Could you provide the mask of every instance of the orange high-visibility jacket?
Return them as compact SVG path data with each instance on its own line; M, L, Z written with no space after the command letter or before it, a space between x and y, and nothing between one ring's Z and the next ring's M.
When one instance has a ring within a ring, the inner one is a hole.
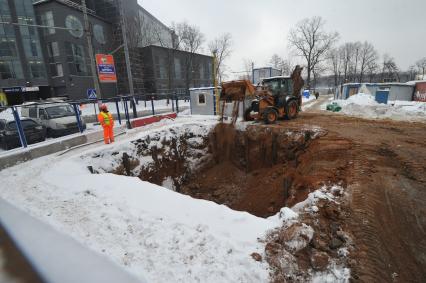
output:
M112 116L111 113L102 111L102 112L99 113L98 118L99 121L102 126L105 127L114 126L114 121Z

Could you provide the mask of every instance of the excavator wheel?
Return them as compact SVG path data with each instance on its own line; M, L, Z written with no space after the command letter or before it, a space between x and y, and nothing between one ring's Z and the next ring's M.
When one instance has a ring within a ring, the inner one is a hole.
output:
M273 108L268 108L264 111L263 116L265 124L274 124L278 119L278 112Z
M289 120L294 119L297 117L299 111L298 108L299 108L298 104L296 100L290 100L287 104L285 108L285 118Z

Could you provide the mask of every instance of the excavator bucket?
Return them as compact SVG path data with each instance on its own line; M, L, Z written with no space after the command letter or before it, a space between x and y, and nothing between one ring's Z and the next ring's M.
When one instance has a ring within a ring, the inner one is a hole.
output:
M221 114L221 122L223 122L226 104L225 102L233 102L232 119L230 124L235 124L238 118L239 112L240 102L244 101L246 97L250 97L255 95L256 91L255 87L251 83L250 81L246 80L239 80L235 81L225 82L221 85L222 90L221 91L220 100L222 101Z
M245 99L245 97L250 96L254 96L256 91L255 87L252 85L250 81L246 80L239 80L235 81L225 82L221 85L222 89L220 97L220 100L227 101L241 101Z

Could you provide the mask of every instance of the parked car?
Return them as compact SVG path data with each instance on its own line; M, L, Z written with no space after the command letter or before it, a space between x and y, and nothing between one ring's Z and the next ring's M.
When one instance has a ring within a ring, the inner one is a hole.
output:
M47 130L47 137L58 137L67 135L79 132L79 130L74 110L70 104L66 103L44 104L39 104L32 103L28 104L24 104L21 109L21 116L31 118L44 126ZM86 129L86 125L82 117L81 120L83 129Z
M0 122L0 147L6 150L22 146L21 144L17 127L16 123L13 119L12 121L3 119ZM46 140L46 128L38 123L32 119L26 118L21 120L21 124L24 131L27 142L29 144L40 142Z

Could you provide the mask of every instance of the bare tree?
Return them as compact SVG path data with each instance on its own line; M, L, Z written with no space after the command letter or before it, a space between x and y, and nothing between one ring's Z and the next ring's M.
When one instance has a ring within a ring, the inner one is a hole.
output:
M422 73L422 79L424 79L426 68L426 57L425 57L421 59L416 62L416 65L419 70L420 73Z
M387 54L386 53L383 57L382 76L382 80L383 82L389 80L395 80L399 81L399 70L395 62L394 58Z
M360 60L360 51L362 47L362 43L358 41L357 42L353 42L350 46L352 47L352 57L350 61L350 66L349 70L350 72L349 79L351 82L355 82L357 79L358 64Z
M362 83L364 78L365 73L368 66L377 61L378 57L378 52L377 52L372 44L366 41L362 44L360 51L360 69L359 82Z
M269 62L269 65L276 69L281 70L281 74L284 75L290 75L292 71L292 65L290 61L288 60L283 59L283 58L276 54L273 54Z
M244 70L245 74L239 78L252 81L252 75L253 71L254 61L250 59L245 58L244 60L243 58Z
M379 64L378 66L377 61L370 61L366 66L366 72L369 78L369 81L370 83L373 82L373 78L375 77L377 72L379 69Z
M353 57L353 43L347 42L349 43L345 43L340 49L341 58L343 66L342 65L343 71L343 82L348 82L348 74L350 73L350 69L351 61Z
M305 19L298 23L294 29L291 29L288 39L291 46L295 49L299 56L301 56L306 60L307 68L307 85L309 89L310 87L311 73L315 67L324 57L327 51L329 51L338 38L338 34L336 32L332 33L327 33L324 29L324 25L325 21L320 17L314 17L309 19Z
M208 46L211 53L215 53L216 55L216 68L214 71L215 74L218 74L219 80L219 82L221 82L225 75L226 66L225 63L226 59L228 59L232 52L231 48L232 44L232 37L230 33L226 33L211 41Z
M342 54L341 56L342 49L340 48L332 48L327 54L327 59L329 63L329 70L331 70L333 74L334 82L334 86L337 87L341 82L342 62Z
M412 65L410 65L408 70L409 80L415 80L416 78L416 66Z

